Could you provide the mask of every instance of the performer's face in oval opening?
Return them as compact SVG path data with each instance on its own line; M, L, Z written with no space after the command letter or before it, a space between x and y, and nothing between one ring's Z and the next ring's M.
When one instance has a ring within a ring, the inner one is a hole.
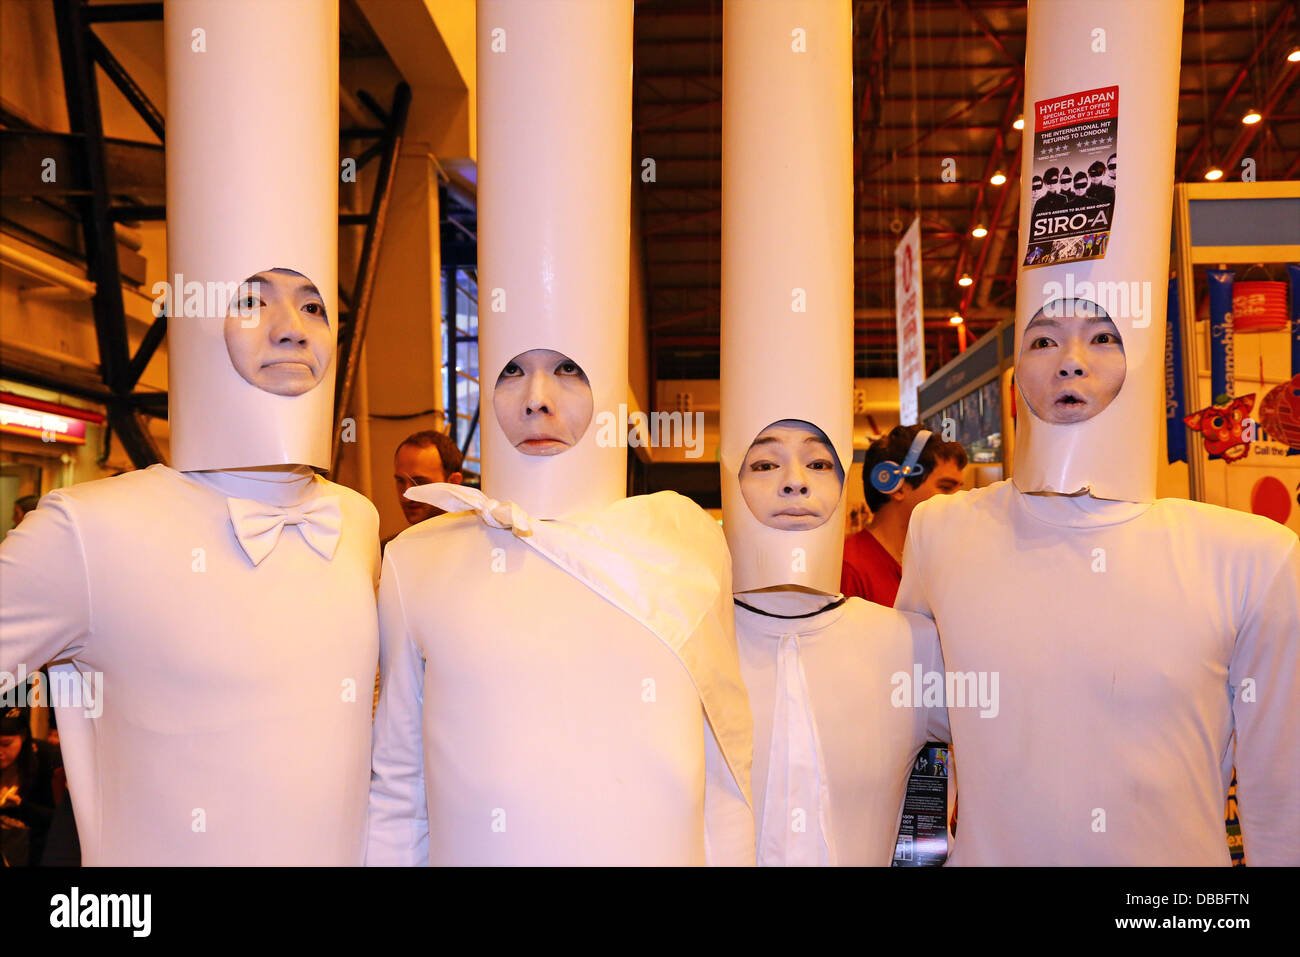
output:
M328 369L335 350L335 338L321 293L307 277L292 270L276 268L259 272L243 282L224 321L224 337L233 368L250 384L276 395L297 396L309 391L319 384Z
M589 425L593 410L593 398L586 373L564 354L550 350L536 349L520 354L504 366L496 382L493 397L494 410L505 436L516 449L528 455L554 455L564 452L579 440Z
M819 527L829 519L839 501L843 484L843 472L832 444L822 431L809 423L799 420L781 420L765 428L751 444L740 470L739 481L742 495L752 514L764 525L783 530L807 530Z
M1059 299L1049 303L1034 316L1025 329L1015 374L1021 393L1032 412L1044 421L1054 424L1072 424L1090 419L1109 405L1123 385L1126 374L1126 359L1121 336L1108 314L1096 303L1079 299Z

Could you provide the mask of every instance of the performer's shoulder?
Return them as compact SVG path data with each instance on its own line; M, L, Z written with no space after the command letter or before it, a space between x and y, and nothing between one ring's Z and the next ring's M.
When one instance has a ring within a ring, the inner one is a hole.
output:
M100 505L117 506L132 500L157 503L151 498L167 487L185 482L180 474L160 463L143 469L138 469L55 489L42 496L42 503L69 502L79 509L83 508L92 509Z
M725 544L720 525L708 512L690 498L674 491L667 490L654 493L630 497L619 502L617 507L638 513L641 518L660 524L670 525L684 534L702 534L708 536L715 536Z
M368 498L358 491L348 486L333 482L323 477L319 477L320 494L334 494L339 496L344 509L356 516L372 523L377 527L379 523L379 517L376 507Z
M934 623L926 616L884 605L855 596L851 596L844 601L845 617L874 633L891 630L901 633L905 632L927 634L935 631Z
M951 494L935 495L918 505L912 514L912 522L920 520L929 524L949 522L990 513L1002 513L1009 507L1011 499L1017 493L1010 479L1006 479L989 485L973 489L964 489Z
M448 512L418 523L403 530L388 542L386 554L396 556L405 551L417 550L431 538L436 537L441 550L455 547L455 543L468 537L481 545L483 534L492 531L485 526L475 511L456 513Z
M1199 538L1220 539L1235 550L1256 549L1283 554L1297 545L1298 537L1295 531L1267 517L1211 504L1178 498L1157 499L1153 506L1154 516L1174 528L1193 534Z

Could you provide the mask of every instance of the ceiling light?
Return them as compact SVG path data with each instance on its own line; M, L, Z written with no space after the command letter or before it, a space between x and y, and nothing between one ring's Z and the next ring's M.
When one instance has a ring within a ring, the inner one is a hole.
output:
M1254 108L1249 108L1242 118L1242 123L1246 125L1253 125L1259 123L1262 119L1262 114Z
M1025 125L1023 116L1019 116L1012 124L1014 129L1019 130L1023 130Z
M1223 177L1223 172L1219 167L1212 165L1204 172L1204 178L1209 181L1217 181Z
M963 273L958 280L958 285L964 287L969 286L973 284L973 280L969 273Z
M1288 52L1286 58L1288 62L1300 62L1300 44L1296 44L1291 47Z
M995 186L1003 185L1007 180L1007 176L999 170L992 175L990 179L990 183Z
M963 324L964 320L961 315L955 313L949 317L949 323L955 326Z
M987 229L984 225L980 224L972 227L971 234L976 238L984 238L988 233Z

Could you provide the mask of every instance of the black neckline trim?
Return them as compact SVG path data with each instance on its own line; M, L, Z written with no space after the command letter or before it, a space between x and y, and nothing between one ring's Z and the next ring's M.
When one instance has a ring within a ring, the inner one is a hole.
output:
M783 615L765 611L750 605L733 596L733 603L753 613L768 617L787 620L800 619L813 617L834 609L844 604L849 596L842 596L819 609L807 613L795 615Z

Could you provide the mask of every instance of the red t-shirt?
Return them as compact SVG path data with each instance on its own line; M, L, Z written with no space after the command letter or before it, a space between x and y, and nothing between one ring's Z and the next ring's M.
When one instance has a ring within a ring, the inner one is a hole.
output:
M901 580L901 566L876 539L868 529L849 536L845 541L841 585L841 591L847 596L857 596L891 608L894 604Z

